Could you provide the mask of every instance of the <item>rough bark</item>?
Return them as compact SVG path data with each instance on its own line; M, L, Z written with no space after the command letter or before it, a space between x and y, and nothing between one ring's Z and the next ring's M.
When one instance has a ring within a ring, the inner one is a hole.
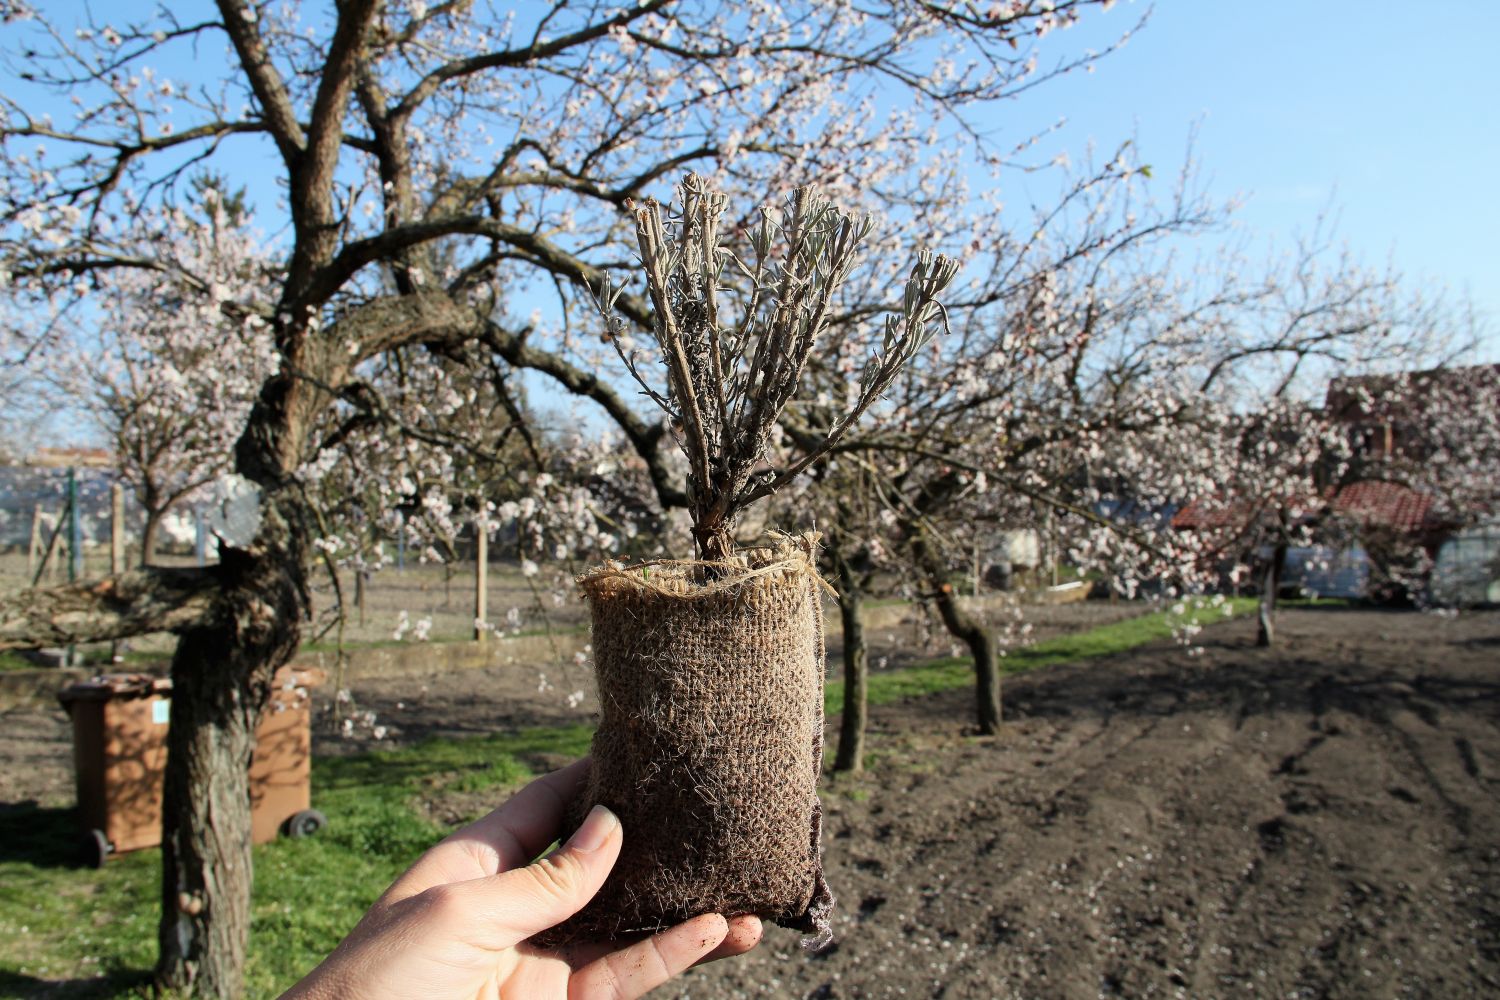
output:
M159 987L214 997L242 997L244 961L248 945L252 875L251 826L248 774L259 716L269 696L272 676L296 651L307 610L307 538L299 504L285 493L263 505L263 524L252 552L227 549L221 564L224 583L220 617L210 626L184 631L172 662L173 691L163 812L162 904L156 977Z
M318 331L310 322L342 283L328 272L340 239L333 185L343 141L345 114L377 4L374 0L349 0L340 4L305 131L298 119L293 99L261 35L260 22L242 0L218 0L222 19L264 119L286 164L294 238L275 326L275 343L282 357L282 370L264 385L235 449L235 471L261 488L261 525L248 548L221 551L221 617L210 626L185 630L172 661L173 695L163 811L163 879L157 984L166 989L224 997L243 996L243 966L248 940L252 873L248 772L256 724L268 696L272 675L296 650L310 603L307 584L308 532L294 474L307 453L307 436L361 350L378 350L383 342L372 327L348 316L350 327ZM427 330L424 303L396 303L396 313L414 304L414 319L398 324L397 338Z
M834 768L835 772L860 772L863 768L865 734L867 719L868 675L868 652L864 634L862 612L863 584L859 574L838 548L831 544L829 550L836 567L841 621L843 628L843 674L844 684L838 745Z
M976 723L979 733L986 735L998 734L1001 721L1001 699L1000 676L996 644L991 633L960 606L953 587L947 582L943 564L922 531L918 528L912 539L912 549L933 592L933 599L946 630L967 646L974 662L976 702Z
M364 338L363 316L315 331L307 320L314 312L301 298L309 269L332 252L323 239L309 234L326 214L331 165L327 161L328 131L337 132L337 119L325 120L340 88L347 98L347 81L329 86L326 79L319 88L305 161L299 158L292 170L297 241L274 338L283 359L282 369L264 384L234 450L235 471L261 489L259 529L247 547L221 546L219 619L207 627L185 630L172 661L173 698L163 803L162 903L156 983L161 989L217 997L242 997L244 960L248 947L252 869L248 775L256 725L268 697L272 676L296 651L309 612L307 507L296 477L319 413L340 389ZM370 3L342 4L335 46L350 44L347 19L369 19ZM254 67L273 75L273 66Z
M247 547L220 546L218 618L204 627L184 630L172 662L173 695L164 788L162 898L156 980L159 987L197 996L242 997L243 967L248 944L252 874L248 772L256 725L269 695L272 675L294 655L311 608L307 575L310 547L306 502L295 476L318 414L341 371L326 343L309 343L304 332L294 328L280 332L287 368L265 384L235 449L235 471L260 487L260 525Z
M197 569L141 568L111 577L23 591L0 599L0 649L33 648L115 640L156 631L178 631L205 625L215 617L218 582L213 572Z
M707 562L713 563L726 561L734 551L732 528L720 519L709 522L694 522L692 529L697 557Z

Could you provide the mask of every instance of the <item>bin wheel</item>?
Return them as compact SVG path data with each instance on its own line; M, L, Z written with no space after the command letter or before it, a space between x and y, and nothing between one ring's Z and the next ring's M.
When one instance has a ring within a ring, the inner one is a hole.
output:
M295 839L310 836L327 826L327 817L316 809L308 809L297 812L286 821L284 829L287 837Z
M86 866L98 869L103 868L109 856L114 853L114 849L104 832L98 829L91 829L84 836L80 844L82 861Z

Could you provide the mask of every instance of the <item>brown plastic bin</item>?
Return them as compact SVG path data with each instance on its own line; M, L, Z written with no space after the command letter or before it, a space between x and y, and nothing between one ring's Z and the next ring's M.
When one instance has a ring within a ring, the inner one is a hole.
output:
M171 680L142 674L106 674L66 688L57 695L72 719L77 796L80 819L85 829L83 848L86 861L98 866L111 856L160 844L163 779L171 692ZM266 843L280 835L305 836L321 828L327 820L310 806L310 700L306 689L323 681L322 671L285 668L273 680L273 694L257 731L257 744L249 772L253 843Z

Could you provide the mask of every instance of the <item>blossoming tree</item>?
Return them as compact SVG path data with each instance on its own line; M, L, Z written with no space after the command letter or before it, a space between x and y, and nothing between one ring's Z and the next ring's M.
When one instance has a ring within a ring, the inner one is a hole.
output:
M1314 478L1338 463L1339 438L1307 399L1320 393L1329 373L1441 356L1440 316L1391 274L1371 271L1317 242L1258 267L1236 257L1210 258L1194 269L1172 265L1197 233L1222 217L1185 188L1169 203L1155 207L1138 197L1143 172L1126 165L1083 177L1059 210L1029 230L1034 235L1007 255L992 258L1004 280L949 308L956 330L893 393L892 416L879 433L846 442L833 457L844 469L794 502L826 523L858 518L847 534L862 562L875 550L888 562L903 550L945 628L968 648L976 667L976 727L988 733L999 728L1001 636L958 599L954 572L1006 531L1032 531L1047 540L1051 558L1101 578L1121 594L1182 595L1216 583L1223 560L1241 564L1265 544L1276 550L1306 536L1295 516L1278 536L1265 516L1236 523L1233 531L1184 533L1168 530L1171 511L1191 500L1216 505L1226 494L1264 514L1311 493ZM841 500L852 475L873 498L860 514ZM858 690L861 655L846 639L847 696ZM846 613L859 579L834 560ZM857 740L857 726L850 726L840 740Z
M177 249L171 270L120 267L91 276L89 294L98 306L66 315L56 338L41 344L26 366L82 409L114 451L122 479L133 489L144 513L143 563L156 551L162 520L175 505L205 501L215 480L230 470L233 447L261 385L277 365L267 324L256 313L269 307L275 272L254 234L245 230L216 185L199 184L197 205L142 213L132 220L133 238L144 243L171 241ZM253 307L226 311L223 306L231 301Z
M641 416L621 388L596 374L577 308L624 251L624 203L695 165L750 205L814 179L836 200L930 225L935 215L980 217L947 163L954 155L1000 169L1019 145L999 145L978 120L999 102L1094 56L1039 65L1038 38L1078 17L1092 0L1002 3L983 10L918 4L644 2L615 10L568 2L507 13L470 3L364 0L307 8L224 0L114 23L68 24L21 1L5 6L8 81L0 110L0 260L20 309L51 315L94 297L93 276L131 269L186 274L178 239L146 239L131 220L159 208L198 165L226 174L274 170L285 199L256 223L272 234L277 280L268 299L216 300L214 287L193 287L204 307L264 325L275 359L233 444L233 474L252 514L221 539L222 563L205 572L149 569L0 603L0 644L89 641L166 628L178 632L164 817L160 983L237 996L247 940L251 867L246 769L273 672L296 651L307 614L309 563L319 531L306 494L329 409L344 405L374 413L368 368L393 350L479 345L508 366L534 370L602 408L640 458L662 505L681 505L686 498L662 447L664 427ZM220 77L200 58L198 80L170 79L162 65L225 48ZM525 292L556 294L538 323L517 320L509 308ZM626 323L649 327L648 303L628 294L615 303ZM74 108L43 115L37 96ZM899 268L907 253L876 253Z

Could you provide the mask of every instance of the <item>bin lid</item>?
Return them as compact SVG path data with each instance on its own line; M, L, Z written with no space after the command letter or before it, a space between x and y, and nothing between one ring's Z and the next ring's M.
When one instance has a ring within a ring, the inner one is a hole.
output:
M65 705L80 701L105 701L171 694L171 679L143 673L107 673L94 676L88 680L69 685L58 692L58 699Z

